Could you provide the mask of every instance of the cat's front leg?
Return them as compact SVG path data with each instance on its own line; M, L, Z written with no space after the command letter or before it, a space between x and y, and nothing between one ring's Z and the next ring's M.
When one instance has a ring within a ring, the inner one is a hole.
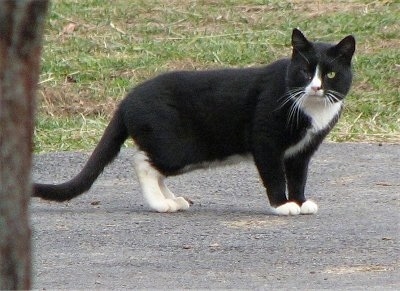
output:
M313 214L318 211L318 207L316 203L312 201L305 198L305 187L307 179L308 169L308 165L311 157L306 154L300 154L288 158L284 160L285 167L285 171L287 183L288 192L289 200L299 205L301 214Z
M270 204L273 208L274 213L278 215L296 215L300 214L300 206L296 203L288 200L286 194L286 182L284 168L283 158L279 158L283 155L276 152L269 151L264 149L254 153L255 162L264 185L266 189Z

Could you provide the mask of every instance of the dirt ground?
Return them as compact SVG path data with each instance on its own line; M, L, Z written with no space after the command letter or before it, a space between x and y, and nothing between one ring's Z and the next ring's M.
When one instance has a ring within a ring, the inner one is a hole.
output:
M56 203L33 199L31 209L32 215L34 258L34 289L274 289L400 290L399 258L400 254L400 145L356 144L347 143L335 144L328 143L323 145L311 163L307 189L308 197L317 202L320 208L317 215L289 217L274 216L269 209L267 198L255 168L251 163L198 171L169 179L168 184L174 191L193 200L194 204L188 211L170 214L151 213L144 203L132 166L132 150L124 149L114 163L108 167L89 192L67 203ZM64 152L35 156L34 180L42 182L61 182L75 175L89 156L85 153Z

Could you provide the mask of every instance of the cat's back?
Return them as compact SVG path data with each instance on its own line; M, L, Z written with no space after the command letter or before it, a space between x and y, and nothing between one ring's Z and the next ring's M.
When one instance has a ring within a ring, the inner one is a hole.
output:
M177 71L169 72L159 75L153 81L162 83L166 86L168 84L183 87L186 83L189 88L195 88L203 86L213 86L218 85L219 87L230 86L238 87L240 86L244 88L254 85L265 80L270 80L276 78L277 80L286 75L286 70L290 60L288 59L281 59L268 65L240 68L228 68L192 71Z
M138 98L149 99L148 95L153 95L156 91L159 97L158 100L163 97L167 98L171 96L182 95L188 96L193 95L205 97L210 96L234 99L241 96L247 96L249 91L259 92L265 90L272 89L272 87L283 86L285 80L287 67L289 63L289 59L282 59L265 66L260 66L244 68L235 68L217 69L194 71L174 71L161 74L141 84L135 88L129 93L128 98Z
M283 92L286 86L285 82L287 67L290 61L287 59L281 59L266 66L262 66L245 68L238 68L218 69L195 71L174 71L161 74L139 85L133 89L121 103L121 109L125 115L140 114L155 114L161 110L168 108L168 110L175 109L181 112L191 112L197 115L200 110L208 111L212 108L217 109L224 110L228 108L235 112L239 112L246 108L248 109L247 113L250 113L258 101L260 94L266 91Z

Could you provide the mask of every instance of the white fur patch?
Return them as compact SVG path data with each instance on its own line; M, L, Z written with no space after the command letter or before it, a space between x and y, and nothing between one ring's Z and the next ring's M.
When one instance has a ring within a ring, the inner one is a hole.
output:
M158 212L176 212L176 211L188 209L190 205L188 201L182 197L176 197L167 187L164 182L165 177L149 163L149 159L145 153L141 151L137 151L134 156L135 170L139 180L145 200L152 209Z
M294 145L290 147L285 151L284 156L286 158L290 157L301 151L302 149L306 147L311 140L314 133L315 132L311 129L308 129L304 137L297 143Z
M317 213L318 209L318 205L314 202L310 200L306 200L302 205L300 209L300 213L303 214L313 214Z
M322 82L320 70L319 66L317 66L316 69L315 73L310 83L305 89L306 94L310 95L314 95L322 97L324 93L322 89Z
M301 211L300 208L300 206L294 202L288 202L278 207L273 209L275 214L280 215L288 216L289 215L299 215Z
M315 132L321 131L327 127L330 123L339 113L342 107L342 101L337 102L333 104L329 104L324 100L322 99L326 97L308 96L302 105L302 111L306 114L311 118L312 122L312 126Z

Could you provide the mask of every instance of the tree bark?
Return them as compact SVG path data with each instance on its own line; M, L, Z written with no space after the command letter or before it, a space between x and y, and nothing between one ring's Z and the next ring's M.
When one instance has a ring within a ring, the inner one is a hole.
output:
M36 0L17 1L13 0L0 0L0 7L0 289L29 289L31 285L31 235L28 208L31 190L31 185L30 181L33 122L35 91L38 79L43 28L48 1Z

